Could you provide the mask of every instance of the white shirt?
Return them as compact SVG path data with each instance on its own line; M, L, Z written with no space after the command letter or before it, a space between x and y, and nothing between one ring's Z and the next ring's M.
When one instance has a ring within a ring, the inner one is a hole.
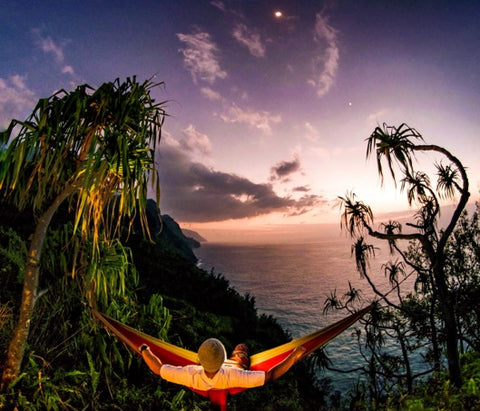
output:
M160 376L164 379L171 382L183 385L187 387L205 391L212 389L243 388L251 388L264 385L265 381L265 371L253 371L240 369L236 367L225 364L218 371L213 378L209 378L206 374L202 366L198 365L192 365L181 367L164 364L160 370Z

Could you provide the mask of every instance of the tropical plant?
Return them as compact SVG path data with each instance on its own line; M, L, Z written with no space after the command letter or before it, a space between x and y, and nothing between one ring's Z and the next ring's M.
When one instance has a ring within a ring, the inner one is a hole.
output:
M41 262L42 270L40 288L47 291L37 300L22 370L17 379L0 394L0 408L11 409L94 409L111 409L113 403L119 408L149 409L154 401L155 386L139 383L139 361L134 361L135 356L123 348L121 343L111 338L92 317L87 298L92 289L91 282L98 282L106 286L98 286L98 309L132 324L144 324L149 332L165 338L171 316L159 296L153 295L147 305L139 305L135 295L138 285L138 275L131 261L131 253L117 241L113 241L111 247L105 247L104 242L100 243L97 264L99 271L94 277L83 271L90 268L92 247L88 243L74 244L81 238L79 234L72 236L73 223L62 224L68 219L69 211L62 207L48 231ZM3 253L0 247L2 267L6 269L0 279L0 286L7 291L0 296L10 306L18 304L21 294L15 285L21 281L15 274L13 261L23 264L24 260L13 253ZM11 314L4 328L0 328L0 363L3 363L3 352L8 343L6 339L13 327ZM12 230L0 230L9 234L9 247L21 255L20 239ZM71 276L73 264L77 266L76 275ZM169 401L170 393L163 393L164 401ZM78 248L83 258L73 252ZM160 409L168 409L161 404ZM82 265L82 259L88 263Z
M456 311L461 352L464 352L467 347L480 352L480 307L478 303L480 299L480 203L477 203L477 209L470 218L466 212L462 215L451 239L447 244L446 253L446 271L449 281L449 287L456 297Z
M0 195L17 205L21 209L32 208L37 215L35 229L30 241L25 267L22 299L18 322L13 332L2 376L3 388L18 376L37 296L41 256L47 229L59 206L67 200L74 211L74 232L80 231L84 239L89 238L92 244L91 263L95 264L103 241L108 242L118 234L123 217L133 218L138 215L147 229L145 211L148 179L152 181L158 201L159 197L158 179L154 158L155 149L158 142L165 115L163 102L157 103L151 96L152 89L157 85L148 80L141 84L132 77L123 82L117 80L102 85L95 90L87 85L83 85L68 93L63 90L48 98L40 100L27 120L23 121L13 120L6 131L0 134L1 153L0 158Z
M462 385L462 379L459 358L459 323L456 314L458 303L452 290L449 275L447 252L447 245L470 197L468 179L464 166L452 153L442 147L423 143L423 137L414 129L402 124L398 127L385 126L376 128L367 140L367 158L371 155L375 155L379 174L383 182L385 162L396 185L398 169L401 174L401 190L405 191L410 205L417 205L419 209L415 216L415 221L407 224L409 231L403 233L401 224L397 222L383 223L383 231L374 229L373 214L370 207L355 199L355 195L350 193L340 198L342 209L342 225L346 227L354 242L355 257L360 274L366 277L377 297L391 308L403 312L402 316L413 317L413 309L401 301L395 301L386 294L378 290L368 273L368 261L372 254L372 248L364 243L367 236L387 242L390 250L402 259L402 265L391 263L384 267L393 282L392 287L399 288L398 275L408 267L417 278L417 284L423 291L422 296L429 295L428 305L426 311L429 315L437 367L439 363L439 342L436 336L438 322L434 315L438 312L445 331L442 336L445 340L449 374L452 383L458 387ZM440 162L435 164L437 172L437 188L432 187L431 181L426 173L414 171L415 155L421 152L428 152L441 156L450 163L445 166ZM440 211L440 199L455 200L458 195L458 200L448 224L442 229L438 229L438 219ZM409 253L401 249L400 242L411 242L417 253Z

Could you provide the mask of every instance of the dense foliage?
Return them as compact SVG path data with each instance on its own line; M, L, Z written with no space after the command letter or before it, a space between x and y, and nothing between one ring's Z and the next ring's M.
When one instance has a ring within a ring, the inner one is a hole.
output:
M8 409L17 406L24 409L165 409L210 409L208 401L184 388L162 381L150 372L141 359L133 354L107 332L92 318L84 292L85 278L78 275L72 277L70 268L74 260L70 242L72 226L61 212L48 234L46 250L42 258L42 295L38 302L21 375L0 397L0 405ZM200 269L176 249L146 240L140 230L132 232L125 242L132 248L119 247L104 257L112 269L124 263L124 254L129 258L124 290L98 299L98 308L123 322L176 344L195 350L205 338L214 335L224 341L228 350L240 341L247 342L253 352L286 342L290 338L272 317L257 314L253 297L239 295L222 275ZM329 401L330 386L318 383L308 362L301 362L279 380L267 386L245 392L230 398L231 409L255 409L260 405L265 409L312 410L320 408ZM28 235L28 212L9 220L2 219L0 256L2 269L0 287L7 292L0 294L1 318L3 325L0 332L0 364L5 354L5 348L14 323L15 312L21 290L23 255L25 251L25 239ZM7 226L11 224L26 228L24 232L17 233Z
M12 120L6 130L0 132L0 199L6 199L21 209L32 208L36 214L32 222L33 229L29 239L23 275L23 289L17 322L11 336L0 382L0 390L11 383L19 375L37 299L42 252L45 248L45 238L52 219L60 207L67 202L75 211L73 221L76 236L80 236L82 241L74 241L75 248L73 252L79 255L85 244L89 244L90 260L85 273L90 279L90 295L102 293L97 287L103 287L113 279L107 279L109 267L105 265L98 271L95 267L96 261L104 258L112 241L116 242L123 216L138 215L142 223L146 223L145 208L147 197L147 182L151 182L159 198L158 175L155 164L155 148L160 139L165 112L163 102L156 102L151 95L151 90L158 85L148 80L139 84L135 78L104 83L96 89L84 84L69 92L62 90L47 98L41 98L26 121ZM122 285L121 279L115 286ZM87 261L80 257L79 262Z
M409 203L418 207L418 211L403 223L396 221L381 222L376 229L372 209L351 194L340 198L343 209L342 224L353 238L352 253L356 259L358 271L368 284L375 299L375 307L365 322L365 334L359 334L360 348L366 364L362 369L366 383L356 388L360 402L379 409L390 400L399 404L404 396L409 397L421 387L444 385L442 391L457 397L459 404L470 400L460 399L467 383L469 393L478 396L474 377L463 375L460 354L467 353L467 358L478 351L479 322L478 299L480 295L480 231L478 209L470 218L466 211L469 189L468 177L462 163L446 149L433 145L423 144L423 137L416 131L403 124L398 127L377 127L368 140L367 156L375 152L379 173L383 177L382 164L385 160L395 182L397 172L401 174L401 188L406 194ZM435 187L427 173L415 169L416 153L431 152L441 158L435 164L437 183ZM360 291L350 288L349 292L340 298L333 294L326 303L326 309L351 309L361 297ZM390 260L383 264L384 280L371 269L370 261L382 243L390 252ZM448 215L440 222L441 209L446 214L441 200L449 200L454 203ZM451 407L447 402L441 403L437 395L433 401L445 408ZM431 383L423 386L425 379L432 375ZM433 391L424 390L429 396ZM432 400L426 398L424 404Z

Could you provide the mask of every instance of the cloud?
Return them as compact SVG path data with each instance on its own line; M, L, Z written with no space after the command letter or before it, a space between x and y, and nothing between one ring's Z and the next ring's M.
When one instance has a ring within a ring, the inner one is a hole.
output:
M190 73L195 84L199 81L204 81L212 84L218 79L223 79L227 77L227 72L221 69L218 58L218 49L216 45L212 40L210 34L205 32L199 32L192 34L187 34L177 33L177 36L181 42L185 43L186 47L178 50L183 54L185 67Z
M222 11L222 12L226 12L227 10L226 6L225 5L222 1L213 0L210 4L215 7Z
M298 155L295 155L293 161L283 161L276 164L275 166L271 167L271 178L270 176L271 181L281 179L285 179L292 174L297 172L301 169L301 165L300 160Z
M62 73L67 74L74 75L74 71L72 67L73 66L67 65L63 67L62 72Z
M198 151L205 155L211 155L211 143L207 135L202 133L198 132L191 123L187 128L183 130L184 137L179 143L186 149L191 152Z
M270 135L272 132L272 126L281 122L281 115L273 115L267 111L255 111L241 108L234 103L233 102L227 111L220 115L220 118L227 123L245 123L260 130L266 134Z
M306 186L297 186L292 189L292 191L297 192L307 192L311 191L310 187Z
M216 92L216 91L209 87L202 87L200 90L203 95L208 99L214 101L222 101L223 99L220 93Z
M36 39L37 44L44 53L53 55L55 60L61 67L61 72L64 74L74 75L74 70L72 66L65 63L64 45L59 44L50 37L43 37L38 29L34 29L33 33Z
M232 34L235 39L242 45L246 47L253 56L258 57L265 57L265 47L262 42L259 34L254 31L250 29L244 24L238 23L234 28Z
M306 195L297 200L289 197L281 197L275 193L271 184L263 183L255 183L248 179L235 174L219 171L192 160L187 150L181 150L181 144L176 143L172 138L166 138L163 142L163 146L159 149L158 162L161 179L162 196L160 206L162 213L170 213L177 221L186 222L209 222L239 219L264 215L274 212L280 212L286 215L300 215L310 211L322 203L322 199L315 195Z
M25 84L25 78L19 75L15 75L6 79L0 78L0 129L5 129L13 118L23 117L32 110L38 99L33 91L28 88Z
M305 124L306 136L307 139L313 142L318 140L319 138L319 132L317 128L309 122L306 122Z
M380 109L380 110L374 113L369 114L366 119L368 127L375 127L383 123L384 120L388 113L390 115L389 110L385 109Z
M297 203L300 207L291 208L286 215L290 217L299 216L304 214L310 211L315 208L321 203L325 203L325 201L321 201L318 195L309 194L311 195L305 195L300 198Z
M54 42L50 37L45 38L39 37L38 41L39 41L40 48L46 53L50 53L54 55L56 61L60 63L63 63L64 59L64 55L62 47L61 47Z
M319 13L316 16L314 36L314 40L317 44L322 45L326 42L326 48L323 53L314 59L314 65L317 70L317 72L314 77L308 80L309 84L316 88L318 97L322 97L327 94L334 82L338 68L339 56L339 50L337 42L337 31L328 24L328 19Z

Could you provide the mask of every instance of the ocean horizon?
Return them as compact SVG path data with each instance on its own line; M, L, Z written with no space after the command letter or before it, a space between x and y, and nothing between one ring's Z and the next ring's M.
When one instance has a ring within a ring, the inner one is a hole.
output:
M255 304L259 314L271 315L294 339L322 328L346 316L346 312L334 312L324 315L323 310L325 301L331 293L336 292L339 297L349 289L349 282L355 289L361 289L366 305L373 295L365 279L361 279L356 269L355 261L351 254L351 244L349 239L344 236L338 237L327 236L315 242L285 244L243 243L205 243L194 251L199 260L199 266L207 271L213 270L215 274L223 275L234 289L242 295L248 294L255 298ZM362 360L356 338L353 334L354 325L328 344L325 350L332 362L332 367L342 369L351 369L360 367ZM358 380L358 374L348 374L327 371L319 373L319 377L330 377L334 389L344 393ZM377 258L372 263L372 271L385 290L389 287L388 282L379 271L387 256L378 249Z

